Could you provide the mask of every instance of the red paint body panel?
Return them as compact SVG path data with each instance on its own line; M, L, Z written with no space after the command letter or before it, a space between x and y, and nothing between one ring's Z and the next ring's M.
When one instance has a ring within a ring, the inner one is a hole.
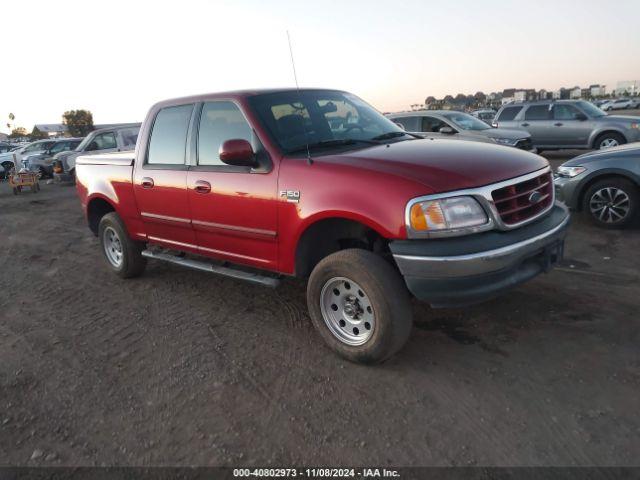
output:
M259 92L244 91L200 96L162 102L152 107L141 129L136 147L134 168L121 158L97 155L89 162L77 161L77 188L84 210L96 198L108 201L123 219L132 238L286 274L294 274L297 243L306 229L319 220L336 217L354 220L368 226L387 239L406 239L404 213L408 200L420 196L486 185L532 172L548 165L544 158L520 150L480 143L443 140L414 140L364 148L331 155L315 156L311 166L305 157L286 158L266 133L247 102L247 97ZM186 167L180 170L143 168L150 131L156 114L163 107L212 100L231 100L239 106L265 148L271 160L269 172L249 172L208 171L195 167L195 158L188 141ZM284 190L300 191L299 203L290 202L278 193ZM153 188L143 188L145 178L153 178Z

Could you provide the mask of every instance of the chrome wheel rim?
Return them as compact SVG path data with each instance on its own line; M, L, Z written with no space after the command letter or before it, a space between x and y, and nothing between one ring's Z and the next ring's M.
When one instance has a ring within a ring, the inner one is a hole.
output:
M331 333L340 341L351 346L357 346L365 344L371 337L375 328L375 314L373 307L365 290L355 282L345 277L335 277L328 280L323 287L320 296L320 305L323 318Z
M104 229L103 238L104 251L108 260L114 267L118 268L122 265L123 257L123 249L122 244L117 232L112 227L108 227Z
M595 192L591 197L589 203L591 214L601 222L612 224L620 222L626 218L630 209L630 200L628 195L621 189L613 187L605 187Z
M619 146L619 142L616 139L612 138L607 138L603 140L602 140L599 148L602 149L610 148L614 147Z

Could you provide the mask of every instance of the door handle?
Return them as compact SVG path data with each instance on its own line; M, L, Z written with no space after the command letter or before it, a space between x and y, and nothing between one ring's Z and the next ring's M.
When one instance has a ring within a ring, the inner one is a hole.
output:
M526 127L530 125L531 124L524 122L526 123L523 123L520 125Z
M197 180L195 183L195 191L198 193L205 194L210 192L211 190L211 186L209 182L202 180Z
M148 177L143 177L141 180L141 184L143 188L150 189L148 188L153 188L154 184L154 182L152 178Z
M554 126L558 126L558 127L563 125L563 123L557 122L559 123L554 123Z

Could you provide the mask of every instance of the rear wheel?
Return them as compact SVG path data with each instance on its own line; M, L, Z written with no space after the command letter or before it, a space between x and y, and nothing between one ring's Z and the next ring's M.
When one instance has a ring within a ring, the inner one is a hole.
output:
M593 146L597 149L603 149L615 147L626 143L625 138L621 134L613 132L607 132L597 137L597 138Z
M623 178L611 178L599 181L592 185L585 194L583 208L593 223L602 228L624 228L632 224L638 215L640 200L640 194L636 185Z
M366 250L350 249L331 254L318 263L311 274L307 290L307 299L310 315L315 328L330 348L348 360L361 363L376 363L384 361L401 349L408 339L412 325L412 316L409 293L399 273L380 256Z
M118 275L123 278L128 278L139 276L144 270L146 266L146 259L142 255L143 245L139 242L134 241L129 237L124 224L116 212L112 212L103 216L99 225L99 237L103 252L111 269Z

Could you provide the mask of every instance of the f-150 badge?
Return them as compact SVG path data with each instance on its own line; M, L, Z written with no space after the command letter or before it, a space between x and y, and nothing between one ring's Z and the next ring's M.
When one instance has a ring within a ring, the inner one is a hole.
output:
M299 203L300 199L300 191L296 190L281 190L280 192L280 196L281 198L285 198L287 202L298 203Z

